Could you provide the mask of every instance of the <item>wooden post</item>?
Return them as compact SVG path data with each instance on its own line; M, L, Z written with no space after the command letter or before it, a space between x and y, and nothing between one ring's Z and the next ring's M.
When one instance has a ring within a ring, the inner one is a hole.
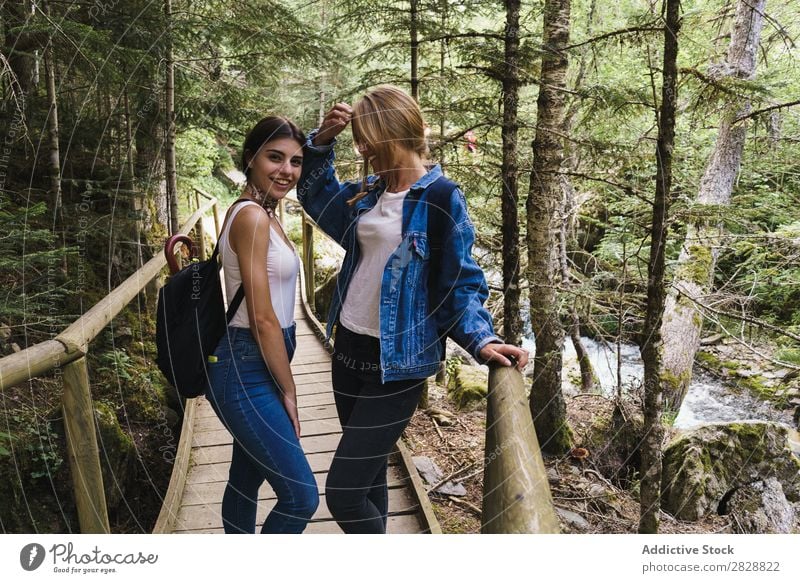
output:
M314 247L313 243L314 229L313 225L303 216L302 223L302 233L303 259L306 283L306 291L309 305L312 310L315 310L314 291Z
M504 533L559 533L560 529L549 487L547 475L526 398L523 378L519 371L510 367L494 367L490 370L486 428L484 487L481 534Z
M81 533L110 533L109 523L100 462L99 451L95 428L95 420L90 389L86 358L83 357L64 366L63 371L64 388L63 399L63 409L66 434L67 449Z
M285 210L285 198L281 198L278 203L278 217L281 224L282 225L284 224Z
M213 206L213 211L214 221L216 236L216 240L218 240L220 235L220 230L219 209L219 205L216 201Z
M204 225L203 223L204 217L203 219L202 215L197 223L197 230L199 242L198 241L199 253L199 258L202 262L206 260L205 237ZM200 206L200 197L199 193L195 190L195 196L196 210L199 210Z

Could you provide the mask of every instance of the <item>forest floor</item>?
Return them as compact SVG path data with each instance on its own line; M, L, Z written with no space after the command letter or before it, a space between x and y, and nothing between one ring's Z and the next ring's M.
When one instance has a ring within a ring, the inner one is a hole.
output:
M591 435L599 420L610 420L614 401L599 395L580 395L567 399L568 418L575 435L576 445L589 448L589 457L581 462L569 456L545 458L548 479L563 533L636 533L638 528L639 510L635 481L625 489L620 486L619 472L610 472L607 460L596 463L591 445L597 441ZM404 434L404 440L414 456L428 456L442 470L444 477L461 470L451 481L463 484L467 492L463 497L428 493L444 533L479 533L483 485L483 467L486 424L485 400L469 410L459 410L452 404L444 388L431 383L429 390L429 411L439 411L452 419L452 424L442 426L423 410L417 410ZM710 516L698 522L680 522L662 511L660 533L732 533L731 524L724 516Z

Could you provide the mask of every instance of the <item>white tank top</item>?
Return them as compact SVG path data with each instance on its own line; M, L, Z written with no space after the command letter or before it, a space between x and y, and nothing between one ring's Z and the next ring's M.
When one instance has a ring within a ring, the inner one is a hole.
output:
M399 192L384 192L379 198L374 208L360 216L356 230L357 238L360 247L361 255L345 297L339 319L345 327L357 333L380 338L379 306L383 274L388 260L402 242L402 220L403 202L409 190Z
M270 238L267 261L267 269L269 288L273 309L282 328L286 328L294 324L294 313L297 279L299 271L299 259L295 250L286 243L281 234L273 225L278 221L274 216L270 222ZM224 273L226 296L230 303L242 282L237 253L231 248L229 241L229 231L238 212L247 205L259 206L256 202L248 201L237 204L232 210L219 239L219 245ZM246 295L229 325L236 327L249 328L249 321L246 304L249 299Z

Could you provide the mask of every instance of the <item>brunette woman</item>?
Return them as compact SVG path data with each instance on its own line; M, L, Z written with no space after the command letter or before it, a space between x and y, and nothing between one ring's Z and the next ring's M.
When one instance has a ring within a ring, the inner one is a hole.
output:
M226 533L251 533L255 532L258 491L266 479L277 496L277 502L262 525L261 533L301 533L318 506L318 493L316 483L299 441L300 430L295 387L290 365L295 348L294 303L300 261L274 211L278 202L296 185L302 167L304 135L291 121L281 117L266 117L251 130L244 142L241 162L248 181L240 197L229 210L219 240L227 298L233 298L240 286L244 289L244 299L217 347L209 367L209 389L206 396L234 439L229 479L222 501L222 519Z

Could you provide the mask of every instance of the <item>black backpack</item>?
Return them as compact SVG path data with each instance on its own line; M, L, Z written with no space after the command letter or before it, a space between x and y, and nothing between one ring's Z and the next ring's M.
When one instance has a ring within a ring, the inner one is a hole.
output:
M239 287L226 313L224 305L219 271L221 267L217 260L219 244L207 261L194 262L171 276L167 283L159 290L156 327L157 365L168 381L183 397L190 398L204 394L208 380L206 366L208 358L214 351L244 297L243 285Z

